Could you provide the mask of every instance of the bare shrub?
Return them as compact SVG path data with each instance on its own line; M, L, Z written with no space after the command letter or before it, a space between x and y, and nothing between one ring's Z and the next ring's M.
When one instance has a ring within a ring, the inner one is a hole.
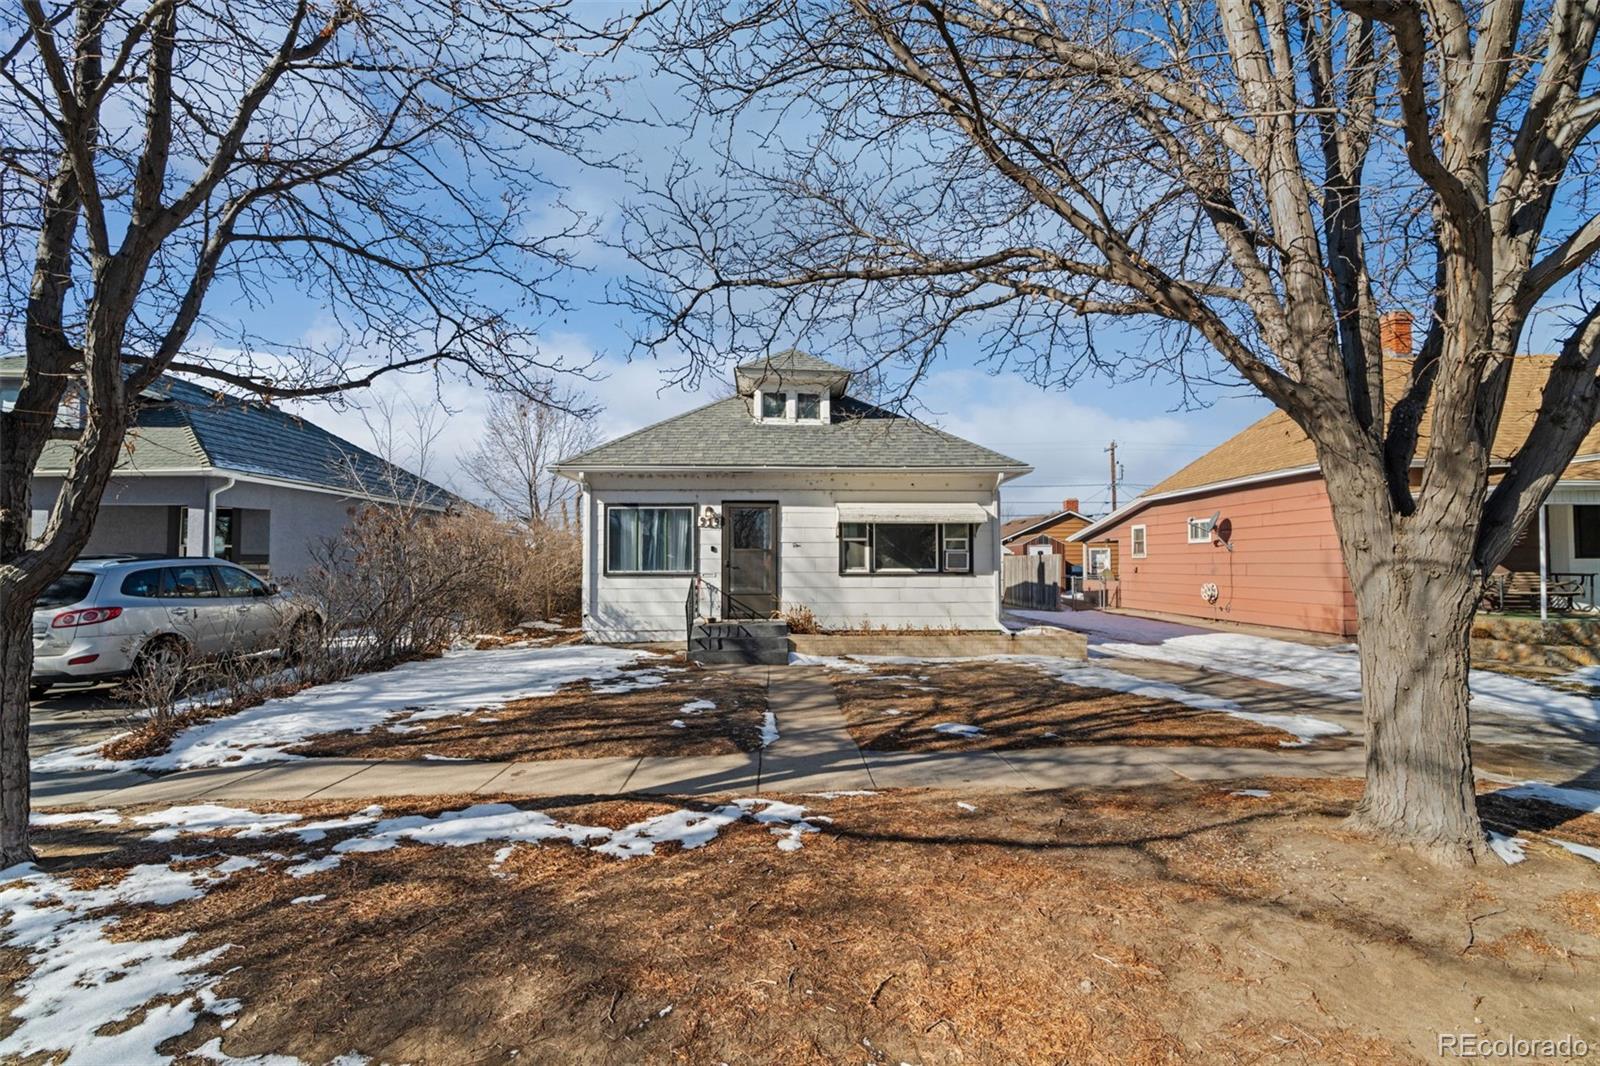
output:
M521 621L572 610L578 600L581 565L577 535L563 529L506 521L480 509L440 514L413 507L375 505L359 509L343 534L320 549L317 564L295 587L323 605L327 640L321 641L321 652L350 662L345 671L374 668L416 655L437 652L467 634L504 631Z
M802 604L786 604L778 614L778 619L784 622L791 633L804 635L822 633L822 628L812 609Z

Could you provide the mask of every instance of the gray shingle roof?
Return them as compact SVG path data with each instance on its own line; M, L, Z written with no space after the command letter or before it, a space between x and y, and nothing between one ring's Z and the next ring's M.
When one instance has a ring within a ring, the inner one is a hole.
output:
M458 502L451 492L392 464L306 420L267 403L226 394L179 379L163 377L146 391L116 470L146 473L215 469L220 473L256 475L382 498L420 499L436 507ZM35 469L38 475L62 474L68 468L73 446L71 441L49 441ZM0 374L20 374L22 358L0 358Z
M565 473L604 468L837 468L920 469L965 468L1023 473L1031 469L1027 464L922 423L844 395L833 402L833 421L828 424L762 423L752 419L747 399L733 397L712 403L616 439L562 461L557 469Z
M796 371L847 374L851 373L848 369L805 352L794 349L790 349L771 354L763 359L759 359L739 365L735 370L754 373L758 373L765 370Z

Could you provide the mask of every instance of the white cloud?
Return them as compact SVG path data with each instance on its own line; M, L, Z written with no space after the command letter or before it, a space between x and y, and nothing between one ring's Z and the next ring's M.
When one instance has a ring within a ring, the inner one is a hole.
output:
M992 376L971 368L952 368L931 373L917 393L921 417L944 429L1032 464L1037 472L1007 486L1003 494L1007 514L1049 509L1065 498L1078 497L1088 512L1104 511L1109 505L1107 442L1117 439L1123 472L1121 498L1125 502L1263 414L1262 400L1225 399L1204 412L1129 414L1112 407L1156 401L1149 386L1124 386L1115 395L1104 385L1086 383L1067 391L1041 389L1013 375ZM460 467L480 439L490 396L483 388L450 378L436 384L431 374L384 378L372 389L350 394L343 409L322 403L285 404L310 420L366 448L375 445L361 412L373 410L375 396L399 401L409 396L446 414L428 473L433 479L472 496ZM710 375L693 391L675 383L672 368L645 359L631 362L612 357L598 360L589 371L596 380L569 380L601 407L594 417L598 437L606 441L703 404L727 393L724 373ZM592 349L580 335L552 335L545 347L578 365L591 357Z
M1012 375L991 376L975 369L940 370L929 376L917 395L928 410L923 417L941 428L1034 465L1036 472L1005 487L1002 498L1007 514L1047 510L1074 496L1092 514L1109 508L1109 457L1103 449L1116 439L1122 474L1118 500L1124 503L1263 414L1261 401L1227 399L1205 412L1154 413L1134 415L1111 409L1115 399L1125 407L1131 397L1154 398L1149 386L1123 386L1118 396L1107 385L1086 381L1069 390L1044 390Z

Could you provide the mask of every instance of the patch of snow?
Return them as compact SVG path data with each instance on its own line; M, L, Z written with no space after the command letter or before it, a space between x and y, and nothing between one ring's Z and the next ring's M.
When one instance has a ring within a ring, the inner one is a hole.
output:
M1578 668L1558 679L1570 683L1585 685L1592 687L1600 687L1600 666L1592 665Z
M983 730L978 726L965 723L956 723L946 722L933 725L932 730L941 733L966 737L978 737L984 735Z
M525 810L508 804L480 804L434 816L412 815L381 821L370 834L346 839L335 845L332 854L317 862L337 861L340 855L388 850L406 841L439 846L460 847L498 840L534 843L562 841L620 859L651 855L658 844L675 843L686 850L701 847L715 839L722 829L745 818L771 826L780 850L798 850L801 835L820 831L813 822L826 820L815 816L807 820L804 806L767 799L744 799L709 810L678 809L615 829L560 822L541 812ZM305 876L297 871L314 864L289 869L291 876ZM505 861L497 855L496 864Z
M448 761L459 762L474 761L469 757L461 757L430 753L423 753L421 759L429 761Z
M1534 799L1577 810L1600 814L1600 791L1559 786L1537 781L1527 781L1498 791L1494 795L1514 799Z
M213 988L222 978L204 971L226 948L178 957L193 934L153 940L114 939L109 935L119 920L102 912L121 906L168 905L197 897L232 874L221 866L180 871L165 865L149 864L132 867L118 882L89 889L75 889L70 882L32 869L0 892L0 912L10 917L0 936L6 946L28 951L32 971L13 986L21 1001L10 1016L19 1024L0 1041L0 1058L11 1060L41 1055L66 1064L166 1061L155 1049L164 1042L191 1030L208 1002L217 1003ZM128 1019L143 1008L137 1022L108 1035L100 1030ZM170 1001L145 1006L158 997ZM15 866L0 876L16 874Z
M879 791L871 790L836 790L830 791L804 793L808 797L821 798L831 800L841 798L871 796L879 795Z
M115 810L103 809L89 812L50 813L35 812L30 814L29 825L35 827L46 827L58 825L86 823L102 826L119 825L122 817Z
M1600 848L1582 844L1551 838L1553 842L1572 853L1591 860L1600 864Z
M956 804L957 807L968 812L975 812L978 810L977 806L971 803L962 801L958 801Z
M680 713L692 715L716 709L717 705L714 701L706 699L698 699L684 703L679 709Z
M290 901L291 905L299 905L319 902L327 898L327 894L322 894L306 895L292 898Z
M1526 838L1509 836L1490 830L1488 834L1488 841L1491 851L1502 859L1505 864L1512 865L1522 862L1525 858L1525 847L1528 842Z
M789 657L789 666L820 666L830 670L849 673L865 674L870 672L870 666L860 662L838 657L810 655L790 652Z
M336 868L342 862L342 856L335 854L330 854L314 860L310 860L288 868L285 872L293 878L299 879Z
M761 748L767 748L780 739L776 713L768 709L764 715L761 733Z
M661 673L624 673L624 669L654 655L644 651L583 645L556 647L516 647L448 652L437 658L404 663L389 670L317 686L227 716L196 724L176 735L167 753L125 761L105 760L94 745L48 753L33 761L35 771L114 769L172 770L215 765L239 765L296 759L284 750L316 735L341 731L366 731L389 722L403 729L412 723L500 707L513 701L552 695L564 685L588 679L601 691L627 691L663 683Z
M670 727L678 729L686 729L686 723L681 719L674 719L669 724Z
M1228 794L1233 797L1262 798L1270 797L1271 792L1267 790L1257 789L1241 789L1232 791Z
M177 805L164 810L137 816L132 821L139 826L162 826L145 838L155 842L169 842L185 834L203 834L229 830L242 837L255 837L286 831L283 827L302 819L298 814L264 814L242 809L212 804Z
M1157 644L1107 643L1096 646L1095 654L1154 660L1219 671L1331 697L1359 702L1361 689L1359 657L1354 644L1321 647L1237 633L1202 633L1169 638ZM1470 670L1469 678L1473 709L1560 723L1600 724L1600 699L1560 690L1528 679L1487 670Z

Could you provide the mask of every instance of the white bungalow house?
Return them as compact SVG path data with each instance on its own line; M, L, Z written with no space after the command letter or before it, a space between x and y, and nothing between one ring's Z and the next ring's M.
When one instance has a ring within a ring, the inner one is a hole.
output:
M823 627L952 628L994 631L1000 627L1000 487L1031 470L1031 466L848 395L849 370L804 353L789 350L735 369L736 394L567 458L556 469L579 484L583 536L583 623L587 637L608 642L683 639L694 621L771 619L792 608L808 609Z

